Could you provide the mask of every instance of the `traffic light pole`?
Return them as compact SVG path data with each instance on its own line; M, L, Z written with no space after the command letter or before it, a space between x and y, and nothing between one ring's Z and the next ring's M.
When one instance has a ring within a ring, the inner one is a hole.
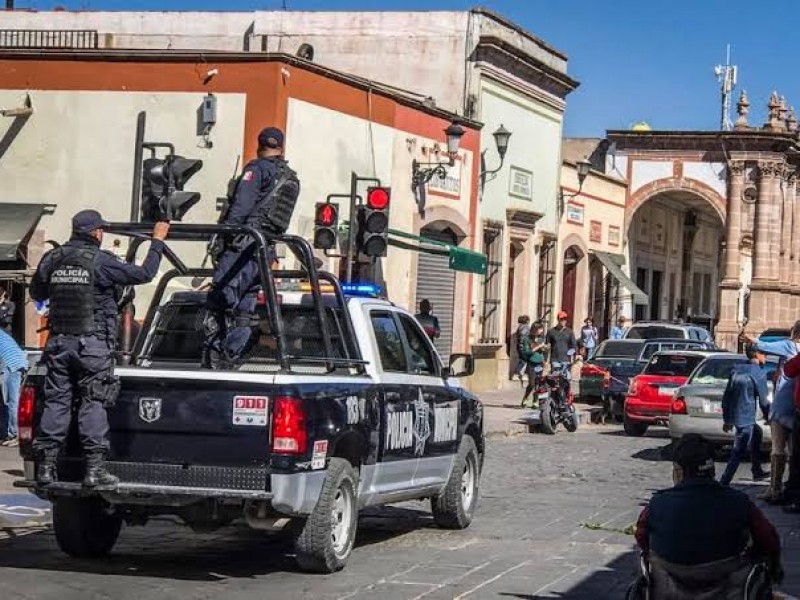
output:
M359 198L357 190L359 182L373 182L381 185L380 180L375 178L363 178L358 176L355 172L351 172L351 186L350 195L349 220L348 243L346 257L346 283L352 283L352 272L353 260L355 255L354 251L356 230L356 215L357 203Z

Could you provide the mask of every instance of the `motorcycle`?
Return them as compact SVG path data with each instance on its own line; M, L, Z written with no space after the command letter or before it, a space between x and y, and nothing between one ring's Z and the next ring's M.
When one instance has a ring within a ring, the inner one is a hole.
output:
M541 377L537 383L536 397L539 404L541 427L544 434L553 435L558 425L562 423L568 432L575 432L579 424L571 390L569 372L571 364L554 362L551 366L551 371L548 375Z

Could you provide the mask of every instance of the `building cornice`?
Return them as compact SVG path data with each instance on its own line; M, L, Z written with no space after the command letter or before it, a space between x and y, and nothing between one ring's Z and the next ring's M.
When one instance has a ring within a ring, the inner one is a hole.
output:
M566 101L548 93L540 88L533 85L510 74L491 63L482 62L477 64L480 69L483 76L523 95L540 102L562 114L566 109Z
M751 152L784 153L798 145L798 134L786 132L784 133L752 129L736 131L645 131L611 130L606 133L610 143L616 144L617 150L656 151L678 151Z
M592 168L589 173L589 177L595 177L623 187L627 187L627 182L623 178L610 175ZM572 168L577 170L577 162L562 159L562 165Z
M568 60L568 56L563 52L550 45L543 40L517 24L494 11L485 7L477 6L471 10L472 13L485 16L495 21L505 27L516 32L546 51L565 61Z

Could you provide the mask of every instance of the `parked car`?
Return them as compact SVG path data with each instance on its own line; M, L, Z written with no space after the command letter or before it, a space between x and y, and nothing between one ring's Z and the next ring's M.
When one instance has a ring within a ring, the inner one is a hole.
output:
M728 353L719 353L707 357L693 372L684 386L679 389L670 407L669 424L670 438L677 439L689 433L698 433L720 446L731 444L735 434L723 432L722 407L722 396L735 365L746 363L748 359L743 355ZM768 361L764 366L767 375L770 394L768 399L771 404L773 391L772 374L777 366L777 361ZM764 431L764 447L771 447L770 428L765 425L758 410L756 418Z
M688 379L694 369L707 357L711 354L712 350L669 350L656 352L651 356L641 374L632 377L624 405L624 429L627 435L641 437L651 425L668 425L670 406L676 392Z
M662 339L667 338L676 339L689 339L713 343L713 339L710 333L707 329L693 324L656 321L637 321L626 331L624 339Z
M581 398L588 403L599 397L608 412L612 413L621 422L623 421L624 403L631 378L641 373L654 353L664 350L699 349L713 349L712 343L695 340L672 338L668 339L634 340L607 340L601 344L593 358L586 362L582 368L579 387Z

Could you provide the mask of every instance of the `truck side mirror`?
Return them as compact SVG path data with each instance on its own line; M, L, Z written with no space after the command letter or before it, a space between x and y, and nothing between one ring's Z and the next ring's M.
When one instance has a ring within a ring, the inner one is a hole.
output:
M451 354L449 365L444 371L444 376L458 378L471 376L474 372L474 357L470 354Z

